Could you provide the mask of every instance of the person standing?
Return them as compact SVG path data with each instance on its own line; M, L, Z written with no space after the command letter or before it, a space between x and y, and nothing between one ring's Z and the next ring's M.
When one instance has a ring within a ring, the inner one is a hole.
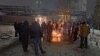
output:
M16 22L14 22L14 26L15 32L15 37L19 36L18 35L18 23Z
M23 51L25 52L29 51L26 49L28 49L28 45L29 33L29 25L28 21L24 21L23 23L19 23L19 39L22 45Z
M77 22L74 26L73 33L73 41L76 41L78 37L79 26Z
M41 26L43 33L43 35L44 39L46 36L46 30L47 30L46 26L47 26L45 22L44 21L41 25Z
M51 42L52 30L53 26L52 28L51 21L49 21L47 25L47 42Z
M43 50L41 40L41 37L43 37L43 31L42 31L40 26L39 23L37 23L36 21L33 23L32 24L30 27L30 36L33 41L34 46L35 50L35 55L38 56L39 54L39 49L43 55L44 52L45 53L47 53Z
M84 48L83 47L87 48L88 46L88 35L90 32L90 27L85 23L87 22L82 22L79 28L79 32L80 40L80 48Z

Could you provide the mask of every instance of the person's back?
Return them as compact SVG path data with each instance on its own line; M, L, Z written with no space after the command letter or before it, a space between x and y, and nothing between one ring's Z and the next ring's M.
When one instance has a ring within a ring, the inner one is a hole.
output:
M50 30L51 28L51 26L49 22L47 25L47 30Z
M88 46L88 35L90 32L90 28L91 27L87 26L86 22L82 22L82 24L81 24L79 29L80 41L80 48L84 48L82 47L87 48Z
M47 35L51 35L52 31L52 24L51 26L50 21L47 25Z
M23 25L20 21L20 23L18 23L18 30L20 36L22 33Z
M46 29L46 23L44 21L41 26L43 31L44 30Z
M30 28L30 33L32 34L30 34L32 38L38 38L36 37L40 38L42 33L42 31L38 23L36 22L32 24Z
M19 28L18 26L19 30L18 29L19 32L19 36L21 41L28 38L29 34L29 26L28 22L25 21L24 23L20 23L18 24Z
M30 27L30 35L33 41L35 51L35 55L39 56L38 55L40 54L38 52L40 49L41 53L45 53L45 51L43 50L41 42L42 32L40 25L36 22L34 22Z
M14 26L15 32L15 37L19 36L18 35L18 23L16 22L14 22Z
M89 25L88 27L85 23L84 25L81 25L80 28L80 36L85 37L87 37L90 32L90 30Z
M16 31L17 29L18 25L17 27L17 22L14 22L14 27Z
M28 44L29 32L29 26L28 21L24 21L24 23L20 23L19 26L19 39L22 45L23 51L25 52L29 51L26 49L28 48Z
M76 35L77 34L78 34L79 29L79 25L77 24L76 23L74 31Z
M24 35L29 35L29 24L26 20L23 24L23 28L22 26L23 29L22 30Z

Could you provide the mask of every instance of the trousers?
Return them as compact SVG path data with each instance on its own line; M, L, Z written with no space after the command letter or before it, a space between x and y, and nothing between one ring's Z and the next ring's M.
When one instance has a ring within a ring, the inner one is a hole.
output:
M42 39L37 37L33 39L34 49L35 47L34 51L35 49L35 54L37 55L39 51L40 50L42 54L43 50L41 40Z

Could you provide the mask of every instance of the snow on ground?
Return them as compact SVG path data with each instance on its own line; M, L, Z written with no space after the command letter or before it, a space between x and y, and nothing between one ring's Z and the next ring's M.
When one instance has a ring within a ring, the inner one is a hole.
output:
M91 47L94 47L100 49L100 30L95 29L91 29L91 31L88 37L89 38L88 41Z
M94 34L99 35L100 35L100 30L92 29L91 28L91 33L95 32L94 33Z
M46 51L47 51L46 55L43 56L100 56L100 52L99 54L100 50L100 42L96 40L99 40L100 36L100 30L98 30L94 29L94 35L92 30L91 28L91 32L89 36L89 41L90 45L89 43L90 48L86 49L80 49L78 48L79 44L79 40L78 40L74 43L70 44L66 42L60 43L59 44L47 43L48 42L43 43L43 46ZM0 53L0 56L35 56L34 51L31 46L30 48L29 46L29 51L27 55L26 53L24 54L22 50L21 45L16 45L18 46L15 46L12 48L8 50L3 53ZM0 31L4 32L5 31L14 31L14 27L12 26L4 25L0 25ZM97 47L96 45L96 41L99 43Z

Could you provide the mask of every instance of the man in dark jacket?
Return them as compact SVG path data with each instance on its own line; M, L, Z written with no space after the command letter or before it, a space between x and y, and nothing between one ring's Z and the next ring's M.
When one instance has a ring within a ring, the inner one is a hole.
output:
M30 27L30 35L33 41L35 49L35 52L36 56L40 55L38 53L39 49L41 52L41 53L45 53L45 52L42 47L41 41L41 37L43 37L43 33L39 24L35 21Z
M16 22L14 22L14 26L15 32L15 37L19 36L18 35L18 23Z
M73 33L73 37L72 35L73 41L76 41L78 37L76 36L78 36L79 26L77 22L75 25L74 23Z
M27 52L28 44L29 32L29 26L28 21L24 21L24 23L20 23L19 26L19 39L22 45L23 51L26 52Z

